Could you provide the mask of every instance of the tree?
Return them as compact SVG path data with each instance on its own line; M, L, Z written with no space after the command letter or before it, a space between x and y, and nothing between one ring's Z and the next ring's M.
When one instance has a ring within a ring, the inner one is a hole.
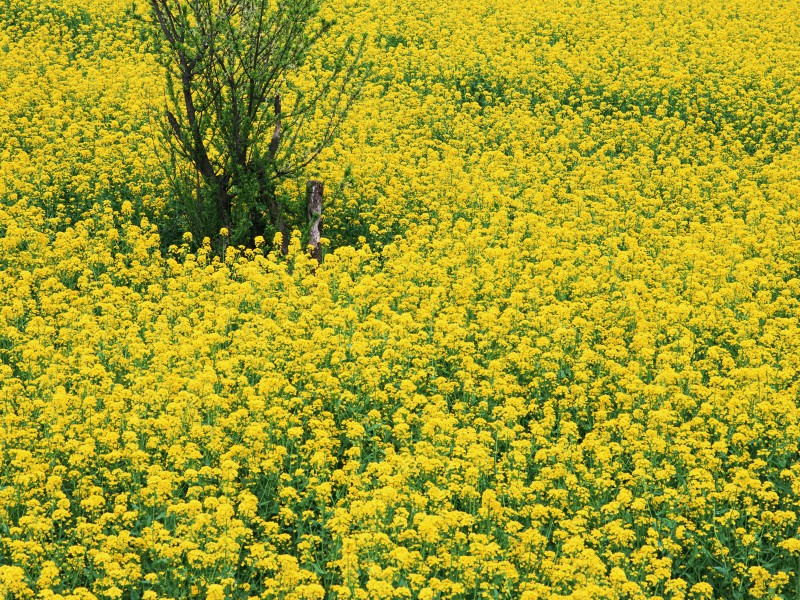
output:
M196 236L220 239L223 252L225 243L251 245L255 236L281 232L283 239L282 251L286 253L290 229L305 226L306 209L278 196L280 180L299 176L333 138L363 83L363 40L357 45L351 37L318 75L311 91L293 81L292 77L303 64L313 46L329 32L333 23L319 18L321 0L148 0L158 49L166 72L166 85L163 138L168 150L169 170L184 223ZM309 141L306 129L313 119L318 137ZM321 111L327 115L320 129L317 114ZM228 230L228 238L216 238L222 227ZM291 108L283 106L290 98Z

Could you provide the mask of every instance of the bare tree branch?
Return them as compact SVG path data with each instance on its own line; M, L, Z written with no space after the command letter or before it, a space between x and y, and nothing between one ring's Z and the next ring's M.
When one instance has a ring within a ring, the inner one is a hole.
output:
M360 89L363 45L354 49L351 39L320 76L312 91L292 89L291 74L303 64L312 47L330 31L331 24L317 19L322 0L284 0L277 5L271 0L149 0L153 29L164 51L162 57L167 75L167 105L163 111L165 143L176 173L195 173L182 184L175 175L177 195L193 190L182 202L187 212L200 211L204 214L187 214L185 218L199 228L197 237L215 236L220 226L229 227L230 243L252 243L253 237L280 231L283 235L282 251L287 251L290 227L305 227L306 215L296 205L278 197L280 180L299 176L333 140ZM323 105L328 114L316 141L309 140L312 118ZM295 97L291 111L282 106L283 98Z

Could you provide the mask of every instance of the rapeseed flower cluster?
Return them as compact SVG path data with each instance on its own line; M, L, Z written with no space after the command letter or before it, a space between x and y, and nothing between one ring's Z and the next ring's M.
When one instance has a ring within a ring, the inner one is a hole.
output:
M669 599L794 597L800 590L800 411L798 407L800 268L800 9L795 2L509 1L349 0L326 7L343 31L367 32L373 72L337 143L324 153L313 174L329 182L325 219L331 247L320 266L307 256L295 231L286 258L264 248L229 248L223 260L191 235L164 251L158 223L166 210L148 105L159 103L159 69L135 35L122 0L45 2L0 0L0 494L0 594L11 598L264 599L628 598ZM298 78L310 77L329 49L323 46Z

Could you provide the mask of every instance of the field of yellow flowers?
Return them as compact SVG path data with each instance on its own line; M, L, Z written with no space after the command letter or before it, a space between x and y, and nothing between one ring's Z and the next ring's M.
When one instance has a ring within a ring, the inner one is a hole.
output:
M152 133L164 81L139 34L129 0L0 0L0 597L19 599L550 599L800 598L800 4L793 0L342 0L325 7L342 34L366 32L372 73L339 138L310 173L326 181L328 255L316 270L295 236L286 259L261 247L214 258L209 245L188 237L165 248L169 202ZM324 66L324 45L299 77Z

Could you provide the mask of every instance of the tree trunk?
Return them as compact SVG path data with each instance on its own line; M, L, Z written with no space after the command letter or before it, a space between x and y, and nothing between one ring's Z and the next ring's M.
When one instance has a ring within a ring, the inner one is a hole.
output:
M273 229L282 233L281 252L284 256L288 253L289 239L289 228L284 215L283 210L277 198L277 192L275 182L269 180L263 167L259 165L252 167L248 164L249 168L257 168L257 179L259 188L258 197L260 204L252 207L250 213L251 226L250 239L258 235L264 235L266 231L266 223L260 213L262 207L267 209L269 223Z
M312 180L307 183L306 203L307 205L307 214L310 231L309 238L309 243L311 247L311 256L321 263L322 259L321 237L322 231L322 203L324 187L323 182Z

